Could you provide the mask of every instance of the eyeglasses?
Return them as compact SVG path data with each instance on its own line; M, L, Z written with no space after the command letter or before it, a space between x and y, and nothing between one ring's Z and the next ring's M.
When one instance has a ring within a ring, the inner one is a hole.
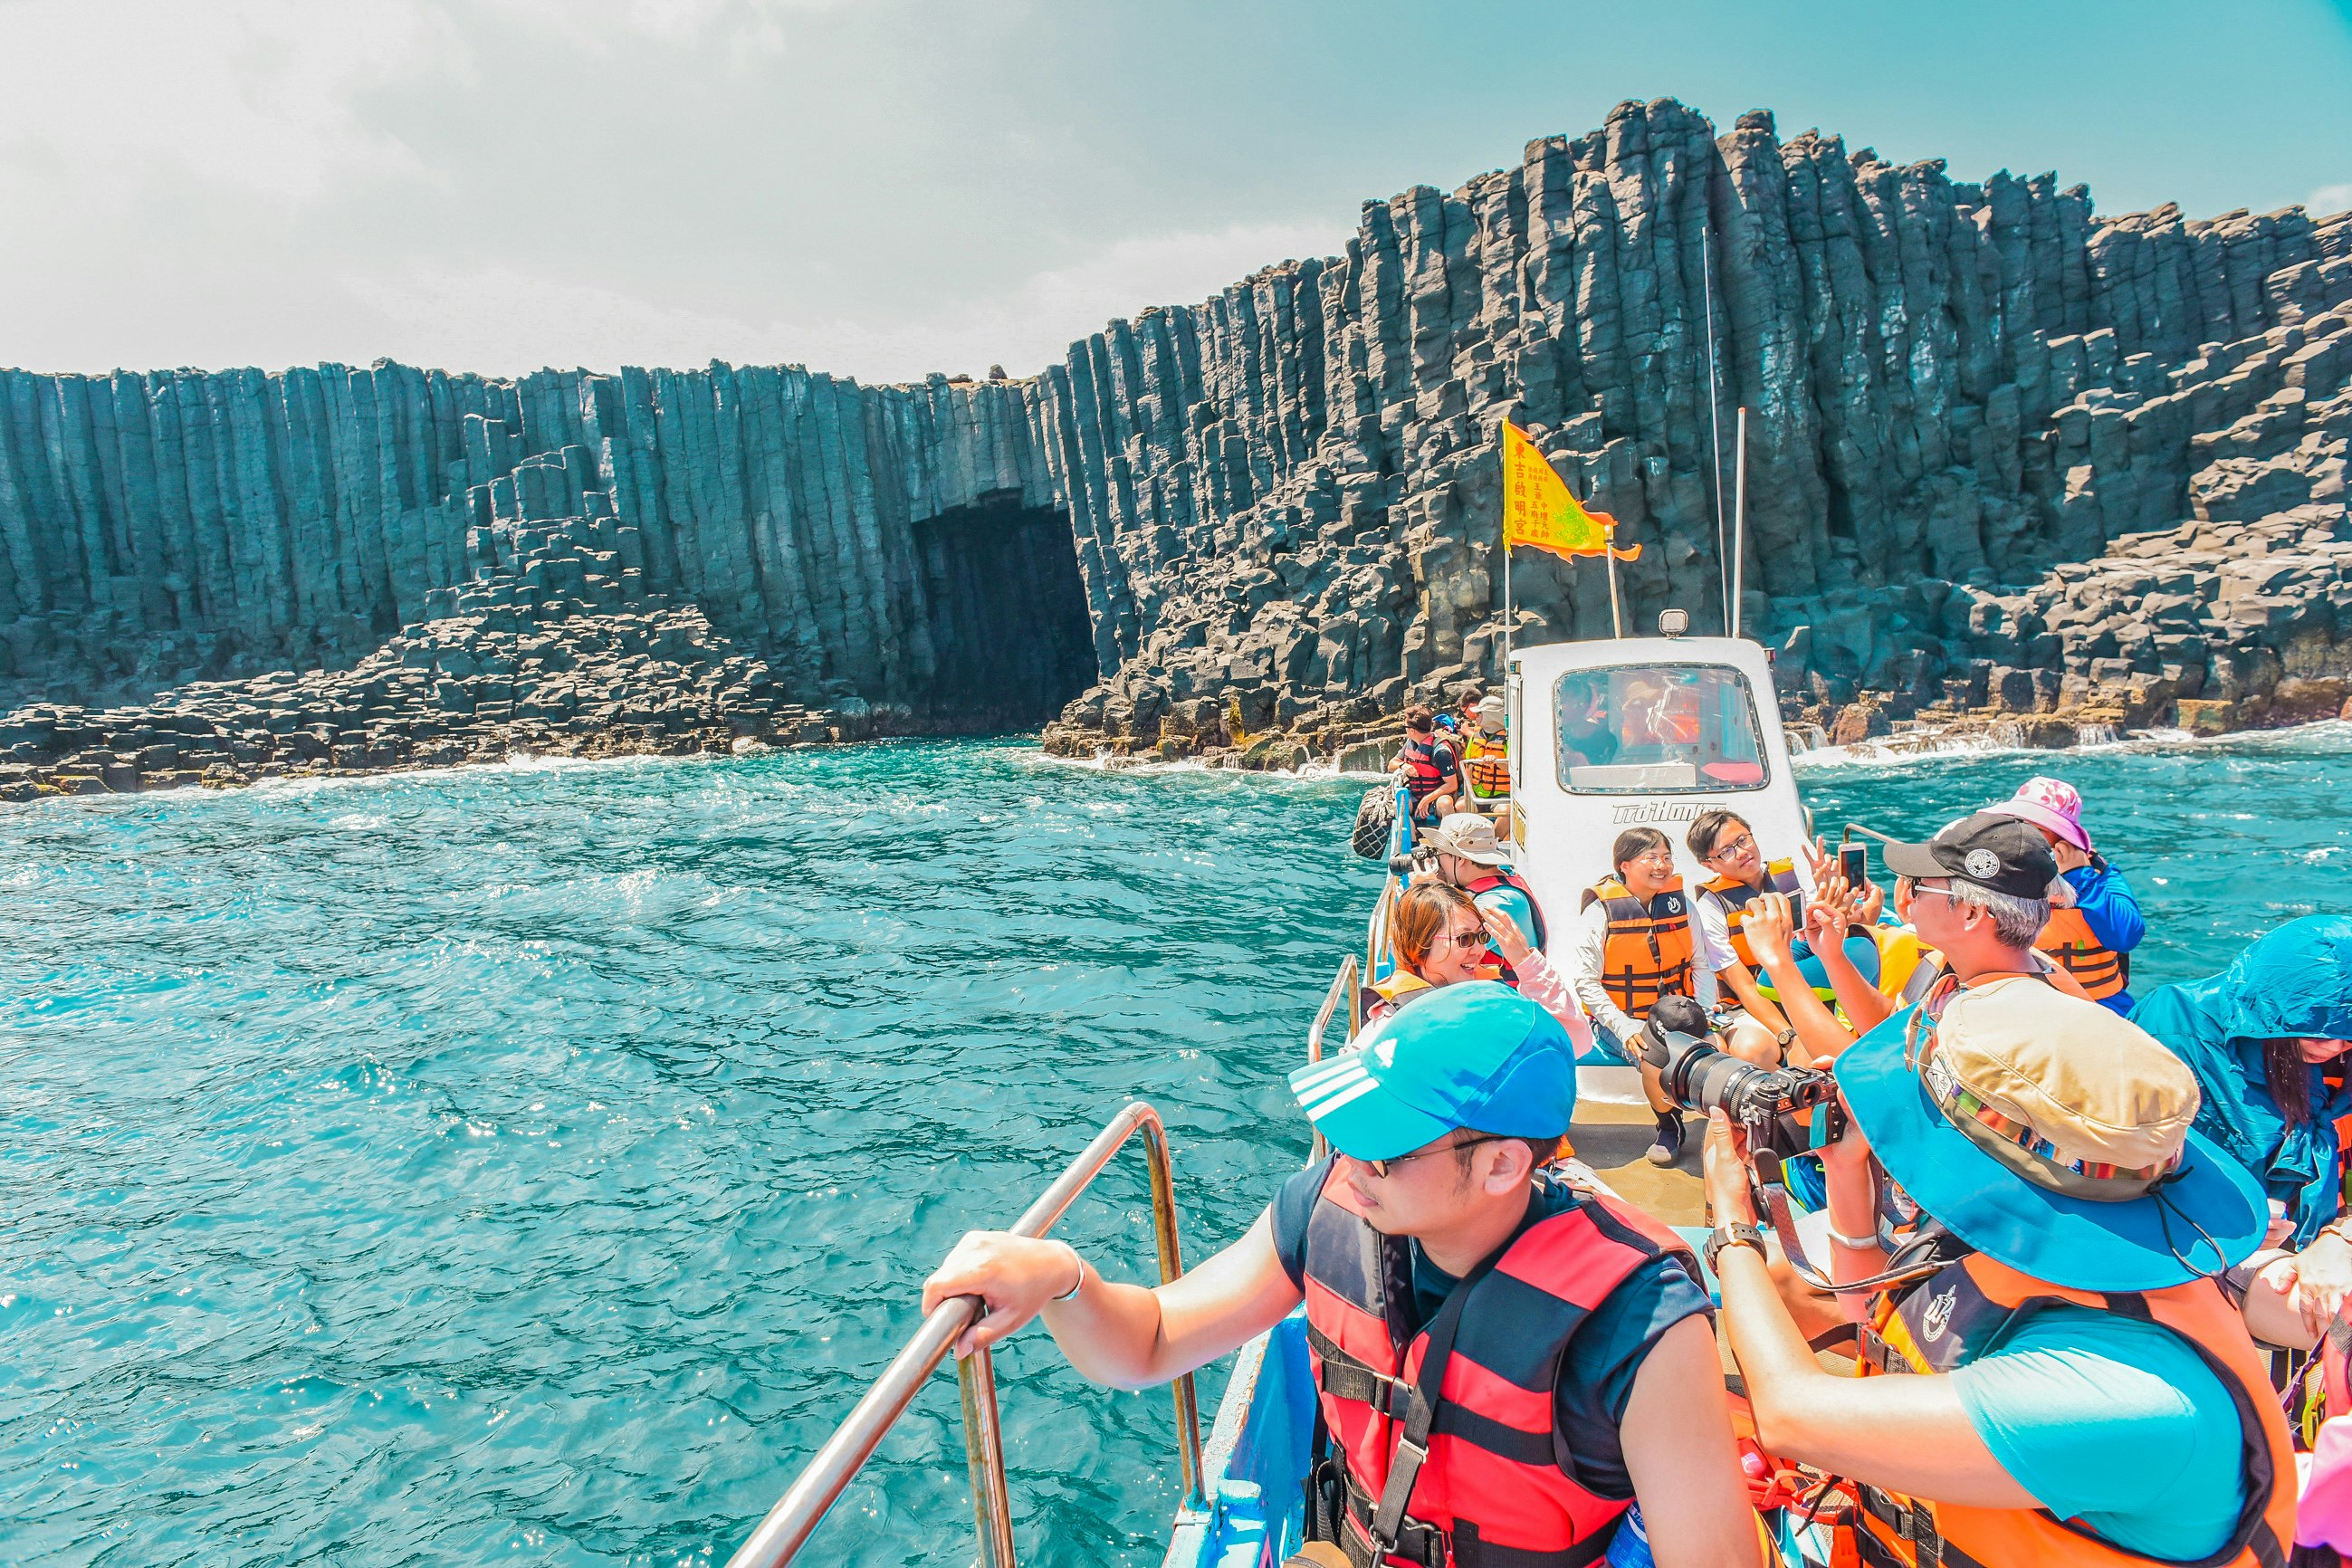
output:
M1921 893L1938 894L1958 902L1961 900L1957 891L1948 888L1931 887L1907 877L1898 879L1899 883L1907 884L1906 897L1914 897Z
M1467 1149L1484 1143L1505 1141L1501 1136L1482 1135L1388 1159L1358 1162L1381 1179L1386 1180L1396 1166L1443 1152Z
M1456 949L1483 948L1488 944L1488 934L1482 929L1453 933L1440 940L1437 945L1444 946L1449 945Z
M1713 860L1744 853L1756 846L1752 835L1744 834L1738 838L1717 843L1704 858Z
M1643 852L1633 858L1635 863L1652 863L1671 864L1674 858L1671 847L1667 846Z

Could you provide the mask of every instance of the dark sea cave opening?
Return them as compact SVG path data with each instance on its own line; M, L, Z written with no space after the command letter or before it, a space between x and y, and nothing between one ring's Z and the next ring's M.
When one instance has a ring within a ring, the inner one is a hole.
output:
M1049 720L1097 679L1094 644L1069 515L1059 508L1023 506L1018 491L995 492L914 525L924 568L937 668L926 702L934 715L980 731L1032 729Z

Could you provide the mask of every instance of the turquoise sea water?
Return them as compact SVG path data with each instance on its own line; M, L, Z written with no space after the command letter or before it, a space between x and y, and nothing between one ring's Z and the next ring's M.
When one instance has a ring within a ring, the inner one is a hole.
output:
M1279 1079L1375 889L1343 841L1360 783L1176 772L1115 775L1040 761L1021 742L960 742L698 762L527 767L0 809L0 1173L7 1204L0 1237L0 1560L40 1563L701 1563L721 1561L916 1322L915 1283L964 1227L1004 1221L1131 1094L1168 1114L1193 1258L1238 1234L1306 1147ZM1822 818L1920 832L2050 766L2084 789L2104 841L2138 884L2154 925L2141 983L2200 972L2284 917L2352 904L2352 727L2256 741L1811 768L1804 784ZM1031 1334L999 1362L1021 1548L1034 1563L1154 1563L1175 1494L1168 1398L1086 1386ZM971 1558L952 1384L943 1374L835 1512L810 1561L961 1564ZM1111 1272L1141 1275L1151 1255L1139 1159L1129 1155L1072 1215L1064 1232Z

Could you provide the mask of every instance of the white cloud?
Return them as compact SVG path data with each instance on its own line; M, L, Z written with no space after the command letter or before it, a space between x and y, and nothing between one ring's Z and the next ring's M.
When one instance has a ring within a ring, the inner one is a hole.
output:
M2305 201L2306 209L2315 216L2330 215L2352 208L2352 182L2323 185L2314 191Z
M75 0L0 6L0 175L17 202L29 205L116 205L137 199L138 186L151 180L194 181L278 200L299 200L351 179L425 174L399 139L362 124L352 100L365 88L424 72L464 75L466 46L441 8L424 0L373 0L338 11L335 26L320 26L314 0L246 0L235 5L190 5L182 0ZM26 199L36 189L48 197L37 205Z
M691 46L715 31L736 58L779 51L785 42L783 20L792 14L834 9L848 0L472 0L475 7L563 39L590 52L602 55L634 39L649 39L674 46Z
M981 374L993 363L1024 375L1061 359L1068 343L1153 303L1192 303L1275 261L1337 253L1351 231L1344 224L1300 222L1233 226L1220 230L1124 238L1071 266L1038 272L1004 295L977 302L907 312L892 320L743 318L705 312L598 285L535 276L508 266L472 269L415 268L397 274L344 276L343 289L383 321L384 342L373 351L414 363L499 374L524 373L549 364L609 369L624 364L692 366L715 358L735 363L793 363L871 382L914 380L934 371Z

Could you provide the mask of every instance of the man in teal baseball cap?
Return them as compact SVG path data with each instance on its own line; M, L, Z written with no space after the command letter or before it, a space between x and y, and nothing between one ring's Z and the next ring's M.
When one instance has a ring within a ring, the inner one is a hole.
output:
M1686 1247L1655 1221L1551 1169L1575 1106L1574 1051L1557 1020L1501 984L1473 982L1431 990L1356 1038L1353 1049L1289 1075L1290 1089L1333 1152L1290 1177L1244 1237L1174 1283L1151 1289L1103 1280L1066 1243L978 1232L967 1236L924 1288L925 1311L955 1296L981 1296L988 1310L959 1349L993 1343L1039 1314L1073 1365L1096 1381L1132 1388L1163 1383L1235 1349L1305 1305L1307 1339L1331 1444L1316 1458L1308 1562L1440 1561L1471 1539L1490 1549L1597 1558L1630 1506L1645 1497L1648 1546L1660 1568L1757 1563L1758 1539L1734 1443L1706 1298Z

